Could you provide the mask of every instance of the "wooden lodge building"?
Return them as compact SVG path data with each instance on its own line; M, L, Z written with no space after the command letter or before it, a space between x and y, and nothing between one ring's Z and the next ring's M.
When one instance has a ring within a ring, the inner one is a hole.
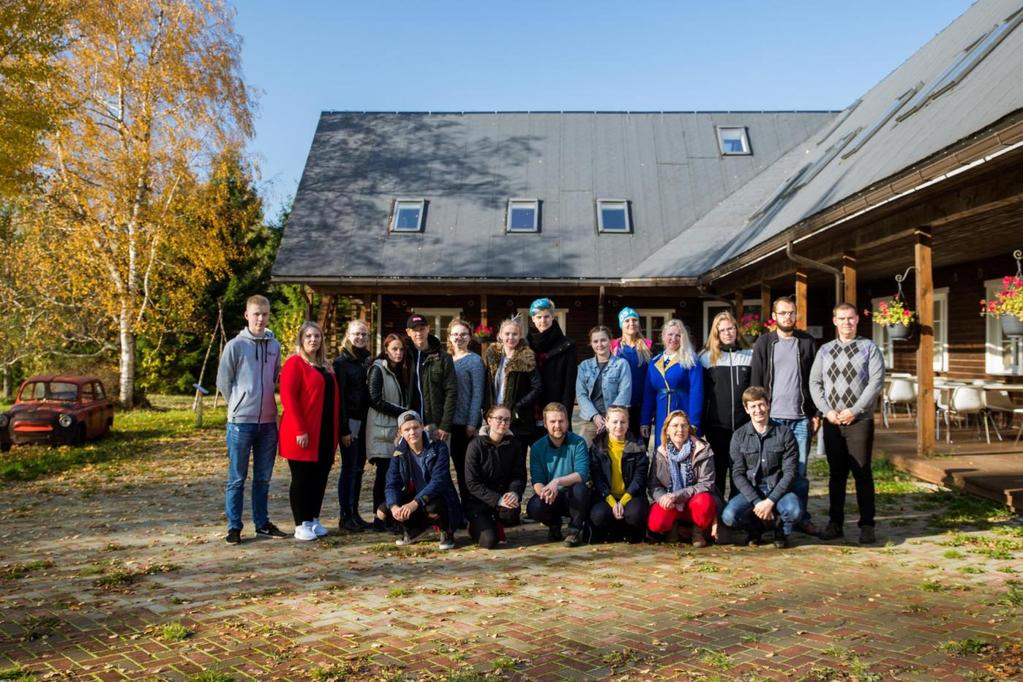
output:
M616 328L616 312L626 304L640 311L648 337L670 316L680 317L699 346L715 313L730 306L741 313L764 308L778 294L795 294L802 324L821 339L833 336L830 310L839 297L865 308L897 292L895 276L906 273L905 294L921 321L910 341L889 342L883 329L862 316L860 334L877 339L892 367L918 375L919 452L934 450L934 376L1012 378L1012 350L997 321L980 317L980 306L1018 266L1010 254L1023 246L1023 17L1020 0L981 0L842 112L660 112L324 113L321 117L273 271L274 281L304 284L323 295L320 316L330 326L334 296L352 296L377 337L402 329L409 311L422 312L442 327L455 315L492 325L544 295L556 301L562 327L585 348L586 330L600 322Z

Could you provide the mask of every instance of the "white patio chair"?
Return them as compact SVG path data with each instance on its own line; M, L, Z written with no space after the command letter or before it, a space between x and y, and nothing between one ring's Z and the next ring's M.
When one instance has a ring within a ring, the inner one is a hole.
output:
M936 413L935 429L936 427L936 440L940 440L940 432L941 422L944 421L946 428L946 442L951 443L950 411L947 400L948 392L940 387L933 389Z
M983 421L986 440L990 445L990 438L989 423L994 426L989 413L984 404L983 390L973 386L961 386L954 389L951 399L950 408L953 413L958 416L966 417L972 414L977 416L978 422L978 436L980 422ZM1001 441L1000 434L995 426L996 433Z
M1004 390L990 389L984 392L985 405L989 412L994 413L996 412L1008 415L1008 420L1009 428L1011 431L1012 423L1016 415L1023 415L1023 406L1016 405L1012 400L1008 392ZM1023 433L1023 422L1022 420L1016 437L1015 444L1019 444L1020 436Z
M915 383L905 378L892 378L885 396L884 408L891 412L894 418L895 407L900 404L906 405L907 415L912 416L912 404L916 401L917 393L917 388ZM887 416L884 421L887 427Z

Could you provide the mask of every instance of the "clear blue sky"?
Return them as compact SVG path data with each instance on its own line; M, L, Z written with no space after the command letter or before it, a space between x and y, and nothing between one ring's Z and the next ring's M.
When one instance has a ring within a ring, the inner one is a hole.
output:
M445 111L538 110L753 110L842 109L876 83L969 7L969 0L749 1L545 0L321 1L235 0L237 30L243 38L243 68L246 81L258 91L256 134L251 146L262 174L260 189L271 216L294 195L321 110Z

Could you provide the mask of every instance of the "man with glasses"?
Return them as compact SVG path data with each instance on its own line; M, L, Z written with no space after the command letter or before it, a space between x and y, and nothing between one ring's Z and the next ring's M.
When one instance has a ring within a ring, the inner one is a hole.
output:
M833 320L838 338L823 345L812 366L810 384L813 399L817 407L825 416L823 435L829 468L829 523L820 538L827 540L842 537L847 478L852 472L859 510L860 544L875 543L875 492L871 469L871 459L874 430L873 411L883 386L885 365L882 354L872 341L857 335L858 315L851 303L838 303L833 312Z
M750 385L764 387L768 392L772 421L789 427L795 437L799 451L798 478L806 479L811 434L819 428L819 418L809 389L810 373L816 353L816 343L811 335L796 328L797 318L795 303L791 297L784 296L774 300L772 317L776 324L776 330L759 336L753 348ZM804 511L804 516L796 527L804 533L815 535L819 532L810 519L809 511ZM800 486L802 509L807 510L808 486Z

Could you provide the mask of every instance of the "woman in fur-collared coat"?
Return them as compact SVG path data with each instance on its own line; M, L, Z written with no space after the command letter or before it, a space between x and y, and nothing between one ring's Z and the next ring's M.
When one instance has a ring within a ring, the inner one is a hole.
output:
M517 319L508 319L501 324L498 334L498 342L488 347L484 355L484 362L487 372L486 409L497 403L508 408L512 414L511 433L521 443L524 453L534 439L534 405L541 392L541 382L534 354L521 335L521 329Z

